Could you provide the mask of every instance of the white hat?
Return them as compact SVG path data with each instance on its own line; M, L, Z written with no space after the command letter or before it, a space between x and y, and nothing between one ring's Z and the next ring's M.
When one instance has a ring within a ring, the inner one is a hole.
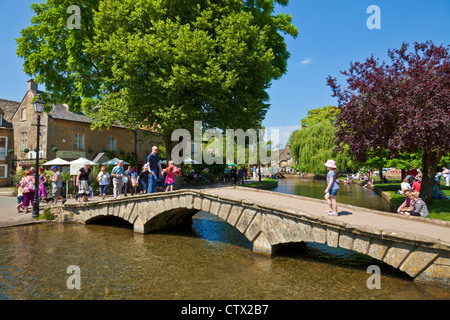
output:
M324 164L326 167L337 168L336 166L336 162L333 160L329 160Z

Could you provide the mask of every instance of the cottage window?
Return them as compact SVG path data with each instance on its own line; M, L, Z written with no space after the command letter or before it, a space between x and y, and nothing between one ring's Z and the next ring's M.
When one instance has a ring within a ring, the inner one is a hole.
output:
M115 151L116 149L116 142L115 137L107 137L107 150L111 151Z
M20 135L20 147L22 151L26 148L28 147L28 136L27 132L21 132Z
M8 165L4 164L0 164L0 178L7 178L8 172Z
M3 116L4 115L0 114L0 127L3 126Z
M7 137L0 136L0 156L6 156L7 152L7 141L8 143Z
M21 111L21 120L27 120L27 108L23 108Z
M83 150L84 148L84 135L82 134L75 133L73 136L73 147L74 149Z

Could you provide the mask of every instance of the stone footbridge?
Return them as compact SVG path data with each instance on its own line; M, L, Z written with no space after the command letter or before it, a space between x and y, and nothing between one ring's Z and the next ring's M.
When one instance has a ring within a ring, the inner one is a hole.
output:
M429 281L450 286L450 223L417 217L408 217L340 204L338 217L328 216L325 212L328 208L325 201L268 191L237 187L193 190L185 189L172 192L148 194L110 200L51 207L51 211L59 221L68 221L88 224L109 216L115 216L131 223L136 233L147 233L192 222L192 216L201 210L214 214L235 227L253 243L253 250L260 253L275 254L277 250L287 244L303 242L313 242L355 251L370 256L404 272L417 280Z

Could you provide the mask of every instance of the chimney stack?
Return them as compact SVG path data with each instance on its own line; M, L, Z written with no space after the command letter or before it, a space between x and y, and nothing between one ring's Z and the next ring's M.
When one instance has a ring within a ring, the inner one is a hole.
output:
M35 81L34 83L34 79L30 79L27 81L28 85L28 91L33 90L33 91L37 91L38 89L38 85Z

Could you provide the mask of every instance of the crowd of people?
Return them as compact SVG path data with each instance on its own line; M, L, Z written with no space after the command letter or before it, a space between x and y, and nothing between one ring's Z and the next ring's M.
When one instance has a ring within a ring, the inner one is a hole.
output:
M51 178L47 178L42 167L38 169L39 177L38 183L36 185L35 172L35 167L24 171L20 180L16 185L18 191L17 200L18 203L16 208L19 213L24 209L24 213L28 213L29 208L32 204L35 196L35 192L38 192L38 200L40 201L45 200L47 203L51 201L56 205L59 199L63 204L67 201L61 196L62 182L61 174L59 171L57 166L53 166L51 169L54 173ZM49 181L52 183L52 198L49 197L47 193L46 187Z
M112 169L111 173L108 174L106 166L102 166L99 173L96 178L99 184L100 195L104 201L108 188L111 184L113 188L113 196L115 200L123 195L127 197L128 191L131 195L153 193L157 191L158 178L164 178L165 192L172 191L175 184L175 175L180 175L180 169L174 165L174 161L169 161L167 167L163 170L158 154L158 148L153 145L152 152L148 155L146 163L143 166L142 171L138 174L134 166L130 165L125 169L124 160L119 160L117 165ZM76 197L78 201L87 202L88 198L93 196L92 191L91 171L88 161L80 169L76 178L76 186L78 190Z
M236 165L232 165L230 166L226 166L226 167L222 176L222 180L226 185L229 181L237 185L238 184L244 184L248 177L248 171L247 167L243 166L241 166L238 170Z
M175 184L175 175L180 175L180 169L174 165L173 161L169 161L166 168L162 168L158 153L158 148L153 146L152 151L148 156L141 172L138 173L132 164L125 169L123 159L119 161L109 174L106 166L102 166L98 175L94 178L98 181L101 199L105 199L108 187L112 185L114 200L122 195L127 196L129 190L132 195L156 192L158 181L164 180L165 192L172 191ZM62 197L61 192L63 184L60 171L56 165L50 169L55 173L47 179L43 168L39 168L39 180L37 185L35 179L35 169L25 170L20 180L17 184L18 192L17 212L21 212L24 208L27 214L36 192L38 192L38 200L51 201L56 205L60 199L63 205L67 200ZM406 195L406 201L397 209L398 214L427 217L428 211L426 204L419 196L422 176L420 170L415 169L407 171L407 175L401 183L398 193ZM324 164L328 171L327 178L327 186L325 190L325 198L330 208L325 212L329 215L338 216L338 211L336 197L339 190L339 173L335 160L329 160ZM89 163L87 162L79 170L75 180L77 191L76 197L77 201L88 201L88 198L93 197L92 188L92 173ZM225 183L244 184L248 176L248 171L246 165L239 168L235 165L229 165L225 169L221 179ZM433 197L437 199L449 199L440 189L441 178L443 178L447 187L450 183L450 170L445 166L442 171L437 174ZM371 179L366 175L362 174L358 171L357 175L348 176L344 183L348 184L351 179L360 180ZM48 197L46 187L50 181L52 185L52 198ZM252 167L253 175L257 177L259 173L257 167Z

